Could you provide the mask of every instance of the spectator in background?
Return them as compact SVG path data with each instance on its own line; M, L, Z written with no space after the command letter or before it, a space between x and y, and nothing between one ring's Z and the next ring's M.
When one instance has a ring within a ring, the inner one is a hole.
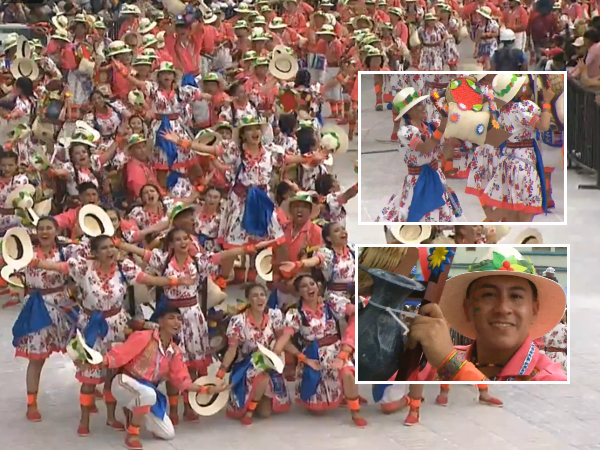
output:
M556 278L555 273L555 269L552 267L548 267L543 273L543 275L544 277L549 279L558 283L558 281Z
M553 8L552 13L543 13L536 8L531 13L527 27L527 33L531 38L534 48L534 55L536 62L540 59L542 49L548 45L550 37L560 32L559 28L560 10L560 4L557 3Z
M528 66L528 59L526 54L519 48L515 48L515 33L509 29L502 29L500 33L500 40L502 47L495 52L491 61L491 71L526 71Z
M15 0L9 0L2 8L2 14L1 23L9 24L10 23L27 23L27 17L28 9L24 6L22 2Z
M592 88L600 87L600 32L594 28L588 28L583 35L584 45L588 50L585 59L580 59L575 68L570 74L573 77L578 77L583 85Z

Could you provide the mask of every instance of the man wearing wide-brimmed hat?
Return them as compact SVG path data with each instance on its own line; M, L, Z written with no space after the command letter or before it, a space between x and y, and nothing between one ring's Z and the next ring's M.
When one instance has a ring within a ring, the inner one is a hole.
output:
M429 381L437 380L450 381L568 381L560 363L553 362L539 351L534 341L552 330L561 320L565 311L566 295L558 283L536 274L534 266L512 247L490 247L488 253L469 268L468 272L451 278L446 283L439 305L429 304L421 308L418 316L410 326L409 345L421 344L428 361L427 367L422 371L412 375L410 380ZM448 329L448 325L462 335L475 340L472 345L454 347Z

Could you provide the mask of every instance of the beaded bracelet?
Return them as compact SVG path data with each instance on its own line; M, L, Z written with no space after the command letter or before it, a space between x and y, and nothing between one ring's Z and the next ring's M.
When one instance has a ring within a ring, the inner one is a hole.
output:
M463 353L454 350L444 361L441 366L437 369L440 380L447 381L451 381L458 373L467 362Z

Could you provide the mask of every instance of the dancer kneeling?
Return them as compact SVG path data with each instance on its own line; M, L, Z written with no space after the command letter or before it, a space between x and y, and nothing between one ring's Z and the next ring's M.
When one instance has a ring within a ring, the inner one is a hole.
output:
M201 386L193 384L186 365L183 360L182 352L173 339L182 329L182 314L177 308L167 307L155 315L159 325L158 329L152 330L136 331L123 343L109 350L101 366L108 369L121 369L121 373L116 376L112 384L112 394L125 405L123 409L126 415L127 429L125 444L130 450L142 450L142 445L139 439L140 428L143 424L157 438L169 440L174 438L174 427L167 412L167 397L157 389L160 382L166 379L181 391L185 390L212 395L225 390L229 387L224 383L214 386Z

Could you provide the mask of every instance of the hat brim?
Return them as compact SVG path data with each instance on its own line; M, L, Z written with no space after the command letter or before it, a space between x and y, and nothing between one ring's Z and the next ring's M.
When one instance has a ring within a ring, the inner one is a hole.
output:
M339 141L339 147L332 151L337 155L346 153L349 147L349 140L348 135L339 125L333 124L326 124L321 130L321 134L322 136L328 133L332 133L336 135Z
M267 282L273 281L273 266L272 264L273 252L271 248L267 248L258 253L255 260L255 265L257 272L258 276L262 279Z
M295 78L297 73L299 69L298 63L296 58L289 54L285 53L280 53L278 54L274 54L274 56L269 63L269 72L276 78L280 80L287 81Z
M285 364L283 360L271 350L261 344L257 342L257 346L259 350L264 356L270 360L273 366L273 370L274 370L278 373L283 373L284 368Z
M35 186L28 184L27 185L19 186L10 192L6 199L5 204L5 208L10 209L14 209L14 201L20 197L21 193L24 193L32 197L35 195Z
M8 265L3 267L0 271L0 277L7 282L8 285L14 288L19 289L24 289L25 287L21 278L17 274L18 270L12 266Z
M204 133L203 135L195 137L194 141L205 144L210 146L217 145L223 140L222 135L215 131ZM194 151L198 154L203 155L210 155L199 151Z
M406 109L399 114L398 115L395 119L392 119L396 122L399 122L407 112L415 106L429 98L429 95L425 95L418 98L414 101L407 105Z
M439 305L448 324L458 333L471 339L476 339L476 332L473 323L468 321L464 312L463 303L466 296L468 286L474 281L484 276L513 276L529 280L536 286L538 299L540 307L537 320L530 328L529 334L533 340L543 336L553 329L561 321L566 305L566 296L562 287L556 282L537 275L511 271L486 271L484 272L474 272L466 273L453 277L446 282Z
M533 228L528 228L524 230L519 230L512 228L507 235L501 238L498 242L498 244L512 244L516 245L521 244L526 244L531 238L536 239L538 244L543 244L543 238L541 233L537 229Z
M501 96L496 93L495 98L502 101L506 103L510 102L516 95L517 93L528 80L528 76L519 76L512 89L506 94Z
M143 28L139 28L137 31L141 34L146 34L152 30L157 26L157 22L156 21L152 21L147 27Z
M96 237L102 235L111 237L114 235L115 231L114 227L107 213L97 205L89 204L83 206L80 210L78 216L78 223L83 233L90 237Z
M432 233L432 225L389 225L388 229L394 239L403 244L418 244L430 238ZM420 228L417 235L414 237L407 236L403 231L406 232L415 228Z
M11 64L10 70L12 75L15 79L22 78L27 78L33 81L37 80L39 76L40 72L39 67L35 61L31 59L25 58L20 58L14 60Z
M196 413L201 416L211 416L219 412L227 405L229 398L229 390L225 390L215 395L201 394L195 392L189 391L188 396L189 404ZM199 386L216 385L222 381L214 376L209 375L201 377L194 381L194 384ZM226 384L229 380L230 375L228 373L223 380Z
M67 345L67 353L74 361L81 360L80 356L82 352L83 353L87 362L93 365L101 364L104 359L101 353L95 350L87 345L83 336L79 330L77 330L75 338ZM78 346L82 349L80 350L75 349L74 346Z
M27 266L33 260L33 247L30 236L25 228L15 227L17 228L12 228L7 231L2 241L2 257L7 266L11 266L15 270L19 270ZM14 244L10 241L14 239Z
M476 12L483 17L490 20L492 19L492 16L482 11L478 10Z

